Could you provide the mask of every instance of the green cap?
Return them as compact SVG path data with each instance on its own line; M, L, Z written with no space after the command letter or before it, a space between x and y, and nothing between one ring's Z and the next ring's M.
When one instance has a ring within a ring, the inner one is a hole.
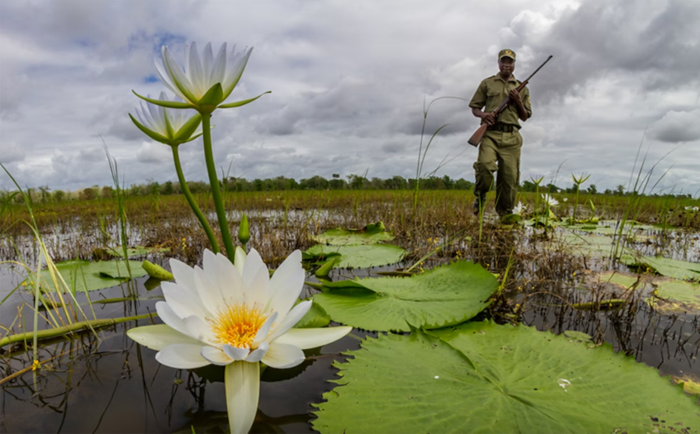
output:
M515 62L516 57L516 53L509 49L504 49L500 51L498 57L499 60L504 57L509 57L513 59Z

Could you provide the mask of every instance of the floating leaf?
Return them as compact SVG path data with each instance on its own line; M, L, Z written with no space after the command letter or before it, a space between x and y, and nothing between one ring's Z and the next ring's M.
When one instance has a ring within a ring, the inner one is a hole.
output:
M347 245L374 244L391 240L395 237L386 232L384 225L381 221L374 224L369 224L360 230L339 228L327 231L320 235L313 237L316 241L323 244L336 245Z
M700 278L700 264L691 262L659 257L648 256L644 256L640 258L629 256L623 256L622 260L628 267L644 271L648 268L664 276L685 280L696 280Z
M112 287L123 283L129 279L129 275L125 261L104 261L92 262L84 260L75 260L56 263L56 267L68 286L77 292L82 291L90 291ZM129 261L132 277L142 277L147 274L139 261ZM55 286L48 269L41 272L41 282L50 290L55 291Z
M665 314L678 313L700 314L700 284L676 280L660 280L656 282L657 288L655 294L644 300L656 309Z
M310 248L303 254L303 259L308 261L325 259L338 255L342 258L334 264L335 268L366 268L393 264L401 261L405 255L406 251L400 247L386 244L371 244L369 245L354 245L332 246L317 245Z
M598 275L600 282L606 282L615 284L620 286L624 289L627 289L633 286L638 280L637 276L632 276L626 275L616 271L609 271L607 272L603 272Z
M409 277L387 277L323 283L328 292L314 295L314 300L327 312L334 321L364 329L381 331L394 330L409 331L409 324L415 327L436 328L463 322L475 316L489 305L488 299L498 287L498 283L494 276L479 265L464 261L459 261L454 263L436 268L425 273Z
M333 365L340 369L339 387L323 395L327 402L316 405L318 418L312 421L314 428L322 433L403 432L441 433L446 432L547 433L610 433L696 432L700 419L700 407L677 386L672 385L654 369L636 362L630 357L615 353L610 345L591 348L567 338L527 327L500 326L490 322L465 324L433 333L436 337L417 332L407 336L389 334L363 340L362 349L348 353L354 357L347 362Z
M610 237L598 235L576 234L569 232L565 232L558 235L558 242L545 247L551 250L561 248L574 254L587 256L604 257L609 257L614 253L615 245L615 241ZM620 245L618 252L618 256L622 254L633 254L633 251Z

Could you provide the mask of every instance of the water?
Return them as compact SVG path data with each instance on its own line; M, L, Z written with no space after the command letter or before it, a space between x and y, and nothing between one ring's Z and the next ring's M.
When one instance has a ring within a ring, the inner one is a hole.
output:
M164 367L154 360L155 351L139 347L126 336L126 330L135 326L151 324L151 320L142 320L99 330L100 342L88 331L71 338L42 343L39 360L54 359L43 365L34 382L31 371L3 385L0 421L0 432L100 432L175 432L190 433L193 425L197 433L219 433L228 430L223 382L208 381L188 371ZM700 366L697 362L700 339L698 316L685 314L661 315L638 300L635 315L625 315L614 310L591 312L559 308L555 297L541 296L532 299L531 307L522 314L522 321L539 329L560 333L566 330L580 330L611 343L615 349L635 357L637 361L659 369L662 375L700 375ZM310 426L312 403L321 403L323 394L335 386L327 381L336 378L332 362L346 360L340 353L358 348L365 333L354 329L353 334L323 348L306 352L309 359L301 368L281 371L269 369L263 374L258 412L252 432L313 432ZM99 318L112 318L156 312L154 300L93 306ZM18 306L33 304L31 295L18 289L0 307L0 323L7 327L18 315ZM0 368L5 376L31 365L31 353L20 351L1 354ZM6 268L0 268L0 297L4 298L22 281L21 275ZM157 297L162 295L160 287L149 290L148 278L135 279L135 292L142 297ZM334 271L331 278L369 277L376 271L389 270L396 267L384 267L370 270ZM676 240L686 250L685 257L697 258L697 237L694 241ZM121 297L129 290L120 286L98 292L103 298ZM526 279L537 273L538 265L519 270L514 279ZM20 318L30 328L32 311L25 307ZM562 293L569 294L578 291L572 282ZM522 300L522 293L510 292L509 299ZM315 290L306 286L302 296L313 294ZM222 375L214 369L213 376Z

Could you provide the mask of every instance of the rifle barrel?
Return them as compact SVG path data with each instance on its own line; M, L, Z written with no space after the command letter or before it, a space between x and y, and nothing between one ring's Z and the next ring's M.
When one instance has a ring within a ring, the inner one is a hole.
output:
M548 61L552 59L552 57L554 56L550 55L549 56L544 62L544 63L537 68L524 82L528 82Z

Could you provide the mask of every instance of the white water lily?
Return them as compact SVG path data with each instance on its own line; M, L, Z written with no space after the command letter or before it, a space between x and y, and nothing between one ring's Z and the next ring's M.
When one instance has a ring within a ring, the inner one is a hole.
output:
M686 211L693 212L698 212L698 211L700 208L697 206L692 207L690 206L686 206L685 209Z
M147 102L142 101L139 107L136 108L136 114L138 121L130 114L129 115L132 121L140 130L153 139L157 141L172 146L176 146L194 140L203 134L201 126L202 116L198 113L191 110L176 110L170 109ZM158 101L170 102L165 92L161 92ZM177 102L178 98L176 97L172 100Z
M548 207L553 207L558 206L559 202L554 198L548 194L543 194L542 197L543 200Z
M177 108L193 108L203 114L212 112L217 108L228 108L241 106L259 98L262 94L252 99L221 105L230 95L242 76L253 48L236 51L235 45L227 54L227 43L222 44L215 57L213 53L211 43L207 43L200 55L195 42L185 45L185 57L184 68L179 65L165 45L161 48L162 59L155 59L157 72L162 82L174 93L185 101L178 104L159 104L166 107ZM147 101L153 101L136 94Z
M525 211L525 207L520 200L517 205L513 208L513 214L520 215Z
M341 338L351 331L351 327L314 328L296 329L291 328L310 310L312 301L303 301L294 307L304 284L305 273L301 266L301 253L297 250L285 260L270 279L268 270L258 253L253 249L247 257L241 248L236 248L235 267L225 256L205 250L202 268L192 268L172 258L170 262L176 283L166 282L162 284L165 301L155 304L158 314L165 324L161 325L137 327L128 331L128 336L137 342L157 351L156 358L162 364L179 369L192 369L212 364L225 366L225 385L230 426L233 433L247 433L254 420L259 399L260 362L270 367L281 369L299 365L305 358L303 349L319 347Z

